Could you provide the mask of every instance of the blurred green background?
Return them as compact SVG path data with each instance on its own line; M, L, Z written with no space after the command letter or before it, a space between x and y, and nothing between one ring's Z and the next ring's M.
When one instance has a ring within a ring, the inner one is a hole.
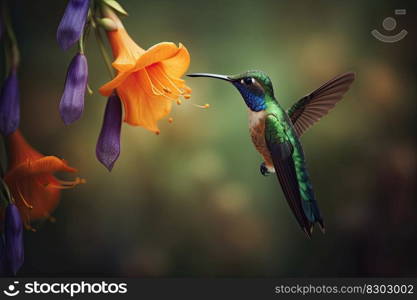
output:
M192 54L189 72L238 73L251 69L261 69L270 75L279 101L286 107L334 76L345 71L356 71L357 77L353 87L336 109L306 133L302 139L313 184L327 227L325 236L316 229L309 241L296 224L275 177L261 177L258 167L262 160L252 146L248 135L246 107L237 91L225 82L189 78L186 83L194 89L191 101L199 104L210 103L212 108L203 110L185 104L173 107L174 122L160 121L161 135L157 136L141 128L124 124L122 130L122 153L112 172L108 172L95 158L95 145L101 125L106 99L96 93L87 97L83 119L66 128L57 112L68 64L77 49L61 52L55 40L56 30L67 1L14 1L14 24L21 50L22 62L20 71L21 103L21 128L28 141L42 153L62 157L79 170L79 175L87 180L87 184L63 192L61 202L54 214L57 223L44 222L35 233L25 232L26 258L20 276L326 276L417 276L416 132L415 127L417 97L416 72L417 67L416 10L415 1L222 1L185 0L171 1L119 1L131 15L123 20L130 35L145 49L161 41L182 42ZM92 34L87 45L90 84L94 90L109 79ZM409 33L404 40L391 44L379 42L369 33L373 28L389 35L382 27L383 18L394 16L398 24L394 34L405 28ZM407 16L395 16L395 8L407 8Z

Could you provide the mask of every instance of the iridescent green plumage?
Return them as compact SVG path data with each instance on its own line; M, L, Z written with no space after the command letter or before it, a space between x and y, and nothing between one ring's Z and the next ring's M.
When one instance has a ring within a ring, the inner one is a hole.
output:
M265 121L265 140L272 157L277 176L287 200L299 224L307 234L311 234L312 225L317 222L324 228L323 221L319 212L306 166L303 150L298 138L294 130L291 122L287 114L276 101L271 101L267 106L266 112L267 114Z
M334 78L313 92L302 98L289 109L287 113L280 105L274 95L272 84L268 76L260 71L249 71L242 74L230 76L202 73L189 74L193 77L213 77L231 82L239 91L249 109L250 129L253 143L265 160L261 165L261 174L267 175L275 171L284 193L285 197L301 228L310 236L315 223L318 222L323 231L324 225L315 197L307 169L303 149L299 140L303 133L323 116L340 101L349 88L355 77L354 73L346 73Z

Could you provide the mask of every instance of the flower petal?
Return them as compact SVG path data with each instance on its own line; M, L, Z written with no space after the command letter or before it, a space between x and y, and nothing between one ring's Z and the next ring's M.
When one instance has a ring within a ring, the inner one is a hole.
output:
M59 109L61 117L65 124L69 125L79 119L83 113L85 93L87 85L88 75L88 69L87 60L84 54L78 53L72 60L68 68L64 91L60 102Z
M55 177L47 174L42 176L21 178L18 182L12 182L8 184L21 214L25 225L29 226L31 221L44 219L49 217L51 213L55 210L59 202L60 194L61 190L54 187L53 185L59 185L59 183Z
M11 134L7 138L7 146L9 155L8 158L8 170L10 171L23 162L29 160L35 160L43 157L43 155L38 152L29 145L21 134L20 130L17 130Z
M99 88L99 92L104 96L110 96L116 88L122 84L123 82L132 72L120 72L116 77Z
M57 39L58 43L63 50L67 50L72 46L80 39L86 20L88 10L89 6L89 0L69 0L63 16L57 30Z
M6 208L5 215L5 226L6 258L7 264L11 271L14 276L22 265L24 260L23 233L23 225L20 214L18 209L15 204L10 203Z
M0 131L3 135L7 136L14 132L19 126L20 116L19 93L17 74L16 70L12 69L9 75L4 82L0 94Z
M69 166L65 161L54 156L47 156L45 157L33 149L24 139L18 129L14 133L8 136L7 141L9 157L8 162L8 170L4 177L4 180L9 188L12 195L15 200L25 224L28 226L32 220L46 218L58 204L61 189L71 188L80 183L85 183L85 180L77 178L73 181L60 181L53 176L53 173L60 171L67 172L76 172L77 170Z
M33 161L29 160L23 162L8 172L5 177L5 181L10 181L12 178L16 180L27 177L50 174L60 171L73 173L78 171L77 170L67 165L65 161L55 156L46 156L39 159Z
M157 63L145 68L148 73L150 77L152 82L156 82L156 86L158 86L158 84L162 87L168 88L170 90L170 94L169 95L172 99L173 100L177 100L179 96L180 96L182 92L179 88L180 88L168 75L163 68L161 64L162 63ZM160 88L161 90L164 88Z
M131 38L124 28L119 28L118 30L110 31L108 33L109 41L111 45L114 57L116 57L115 61L112 64L113 67L120 72L123 71L127 71L131 69L135 66L137 59L146 51L138 46Z
M179 51L177 52L175 56L172 57L162 61L161 63L166 72L169 76L178 78L184 75L188 68L190 63L190 56L188 50L180 43L179 47Z
M125 113L125 119L124 121L132 125L137 125L142 126L151 131L158 133L159 131L157 124L157 121L169 114L172 105L172 101L164 96L156 95L152 92L152 87L145 69L143 69L131 74L120 86L117 90L118 94L124 105Z
M178 53L179 49L174 43L168 42L163 42L153 46L146 51L137 61L134 70L135 71L145 68L145 67L153 64L170 58L174 56Z
M122 117L122 111L121 102L117 95L114 94L109 97L106 107L104 116L103 123L99 137L96 147L96 156L99 161L110 171L111 171L114 165L120 154L120 137Z

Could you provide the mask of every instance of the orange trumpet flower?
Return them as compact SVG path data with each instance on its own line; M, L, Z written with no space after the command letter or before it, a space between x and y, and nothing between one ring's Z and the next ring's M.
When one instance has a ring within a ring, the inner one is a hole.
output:
M61 189L71 188L81 183L85 183L85 180L77 177L74 181L62 181L56 178L53 174L59 171L74 173L78 171L71 167L63 160L55 156L44 156L32 148L25 140L18 129L7 137L9 155L8 170L4 177L4 179L19 210L26 228L30 228L30 222L36 220L49 218L51 213L56 207L59 201L60 193Z
M125 114L125 122L132 125L141 126L155 133L160 133L156 122L170 113L173 100L180 104L180 97L189 98L191 90L180 77L186 72L190 63L190 56L186 48L180 43L178 47L174 43L164 42L155 45L147 50L142 49L133 41L124 28L120 20L112 11L108 10L105 15L114 22L117 29L108 32L108 37L115 59L112 65L118 72L115 78L102 86L99 90L102 95L109 96L115 89L124 106Z

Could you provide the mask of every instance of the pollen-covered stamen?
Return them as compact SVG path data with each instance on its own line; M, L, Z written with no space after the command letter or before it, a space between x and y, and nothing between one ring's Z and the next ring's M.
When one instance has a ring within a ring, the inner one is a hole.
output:
M199 108L206 109L210 107L210 104L198 105L200 104L191 103L192 105Z
M148 75L148 79L151 86L152 91L155 95L160 96L164 96L164 92L158 89L153 83L150 77Z
M171 117L169 118L168 119L168 123L172 124L173 122L173 118Z
M163 96L165 95L156 88L152 85L151 84L152 91L154 95L159 96Z
M157 84L158 84L160 88L158 90L162 89L163 92L168 94L172 94L173 93L171 89L165 85L159 80L157 76L153 76L151 79L151 77L148 73L147 71L148 77L151 80L152 84L154 80Z
M22 193L19 186L17 186L17 190L21 200L22 200L22 203L29 209L33 209L33 206L27 202Z
M180 88L177 85L164 70L163 68L159 66L156 66L149 71L154 72L158 80L163 79L167 82L163 85L170 88L176 91L181 95L183 93Z
M208 104L201 105L197 104L188 102L185 103L190 104L196 107L204 109L208 108L211 106ZM191 95L189 94L185 94L184 93L183 98L187 100L191 98ZM181 100L178 99L177 102L178 105L182 103Z
M71 181L61 180L60 179L56 179L60 184L65 186L69 185L74 186L79 184L83 184L86 183L86 180L82 178L78 177L75 178L75 179Z
M207 104L201 105L189 102L186 102L186 104L189 104L195 107L203 109L206 109L210 107L210 104ZM177 104L179 105L183 103L182 102L181 100L177 100Z
M169 96L158 88L156 86L152 80L153 79L159 82L157 79L158 78L152 77L150 76L147 71L145 71L147 79L151 87L153 94L157 96L162 96L170 100L175 101L176 99L172 97ZM169 90L169 89L163 86L162 87L162 89L165 90ZM163 84L159 84L161 85ZM171 91L170 93L172 93Z
M176 99L165 94L162 95L162 96L170 100L175 101L176 101Z
M175 84L178 88L179 87L183 95L184 94L190 94L192 93L192 89L185 84L185 81L179 78L175 78L171 77L171 79Z
M76 177L74 181L65 181L56 179L56 181L60 184L49 183L44 186L48 188L65 189L69 189L74 187L79 184L83 184L86 183L86 180L82 178L78 177Z
M186 104L191 104L192 106L204 109L206 109L210 107L210 104L199 105L199 104L192 103L187 101ZM177 100L177 104L181 104L182 103L181 100ZM186 99L190 99L185 97L184 97Z
M49 184L45 187L59 189L70 189L74 187L75 186L62 186L53 184Z
M192 93L192 89L189 87L185 85L184 88L185 93L190 94Z
M164 93L160 91L160 90L156 88L151 79L149 75L146 71L145 69L145 73L149 84L150 84L153 94L157 96L163 96Z

